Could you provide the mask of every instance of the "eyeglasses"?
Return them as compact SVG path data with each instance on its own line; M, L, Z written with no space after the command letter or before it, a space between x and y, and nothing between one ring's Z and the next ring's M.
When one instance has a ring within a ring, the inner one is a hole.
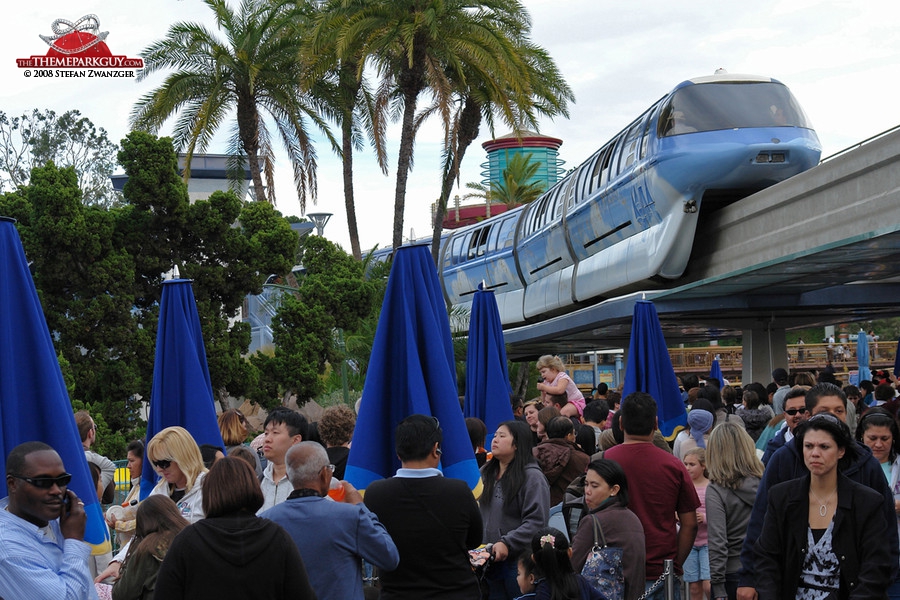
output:
M807 410L804 406L804 408L786 409L784 410L785 414L792 416L794 416L798 414L803 414L807 412Z
M172 459L163 459L165 460L153 461L152 460L152 464L156 467L163 470L168 469L173 461Z
M336 467L334 464L330 464L326 466L332 473L335 471Z
M40 489L50 489L55 485L61 488L66 487L70 482L72 478L72 474L65 473L56 477L45 477L31 478L13 474L10 474L11 477L22 480Z

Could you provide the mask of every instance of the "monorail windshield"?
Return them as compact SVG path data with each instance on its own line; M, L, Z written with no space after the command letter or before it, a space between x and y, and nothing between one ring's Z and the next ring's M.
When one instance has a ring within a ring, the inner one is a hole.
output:
M789 127L812 128L805 114L788 89L783 84L767 82L727 82L690 85L677 90L661 113L659 124L659 137L696 132L743 128L776 127Z

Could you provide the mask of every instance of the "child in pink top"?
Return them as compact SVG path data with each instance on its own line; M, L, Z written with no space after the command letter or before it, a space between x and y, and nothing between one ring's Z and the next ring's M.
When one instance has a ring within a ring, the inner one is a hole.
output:
M543 379L536 387L541 392L546 405L549 401L545 400L548 394L566 394L568 403L561 411L561 415L571 417L576 416L581 419L586 402L582 393L571 379L564 371L564 366L559 356L541 356L537 363L537 367Z
M705 495L709 481L707 477L705 448L697 447L688 450L684 455L683 462L691 478L700 501L700 506L697 511L698 531L691 551L683 565L684 581L689 582L690 600L702 600L706 597L711 597L710 573L708 547L708 533L706 516Z

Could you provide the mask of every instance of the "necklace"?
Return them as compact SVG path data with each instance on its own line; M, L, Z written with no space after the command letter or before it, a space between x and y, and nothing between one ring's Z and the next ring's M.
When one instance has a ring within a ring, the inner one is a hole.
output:
M810 494L820 506L818 512L821 517L825 517L827 513L827 504L836 493L836 488L823 502L810 488L809 492Z

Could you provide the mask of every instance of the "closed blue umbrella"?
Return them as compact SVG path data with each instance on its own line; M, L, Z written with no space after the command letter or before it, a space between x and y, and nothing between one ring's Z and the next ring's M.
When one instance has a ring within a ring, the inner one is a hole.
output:
M81 442L72 407L59 365L50 334L18 234L13 220L0 217L0 444L3 454L0 458L0 497L7 496L5 458L14 447L29 441L41 441L53 447L60 456L66 469L73 477L69 486L85 504L88 519L84 538L92 547L92 554L102 554L110 549L109 534Z
M476 494L480 494L481 482L476 460L468 436L458 398L454 355L447 312L433 260L427 245L400 247L395 253L383 305L374 340L356 427L344 477L359 489L364 489L373 481L392 476L400 465L395 449L394 433L398 422L412 414L432 415L438 419L443 430L441 465L444 475L464 480Z
M487 438L484 447L490 447L490 442L499 424L513 419L510 401L511 388L508 376L507 362L501 322L495 297L493 291L484 291L480 283L474 295L469 324L466 372L466 386L464 406L464 416L481 419L487 426Z
M161 296L153 377L146 437L148 442L160 431L171 426L181 426L190 433L198 445L211 444L224 448L217 420L205 349L198 314L190 280L177 279L164 282ZM141 479L141 499L146 498L156 484L158 477L150 461L145 459Z
M671 438L687 424L686 412L677 381L655 307L652 302L640 300L635 303L625 378L623 386L623 399L632 392L639 391L650 394L656 401L658 408L658 422L661 433L667 438Z
M895 354L894 373L895 377L900 377L900 339L898 339L897 350L896 348Z
M719 385L724 385L725 383L720 364L718 358L714 358L711 365L711 369L709 377L717 380L721 384Z
M859 381L867 380L871 380L872 376L869 366L869 355L867 334L861 329L858 334L857 339L857 359L858 365Z

